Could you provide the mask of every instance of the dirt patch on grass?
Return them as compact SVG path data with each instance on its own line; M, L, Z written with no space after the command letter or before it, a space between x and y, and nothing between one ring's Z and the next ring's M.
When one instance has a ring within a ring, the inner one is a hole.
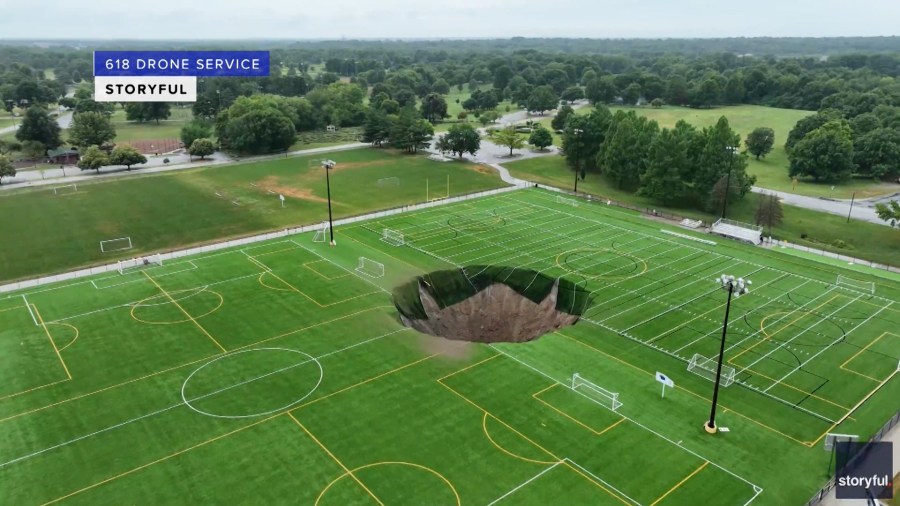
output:
M535 303L505 284L494 283L461 302L442 308L423 285L419 283L419 295L428 319L411 319L401 315L404 324L424 333L453 340L487 343L500 342L525 342L533 340L545 334L573 324L578 320L578 316L556 310L559 285L558 279L549 294L539 303Z
M144 140L121 141L116 145L129 145L133 147L141 153L146 155L150 155L168 153L181 149L183 147L180 139L170 138L166 139Z
M274 176L269 176L255 183L256 187L263 191L284 195L288 197L315 202L326 202L326 199L316 195L308 188L299 188L284 186L279 184L278 179Z

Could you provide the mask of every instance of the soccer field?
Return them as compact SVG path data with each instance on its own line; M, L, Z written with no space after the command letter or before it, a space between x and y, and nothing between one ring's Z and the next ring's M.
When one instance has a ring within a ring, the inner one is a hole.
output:
M633 505L775 505L804 503L828 478L829 454L820 447L826 432L870 434L897 409L900 350L900 284L721 239L710 245L661 233L659 223L613 208L530 188L338 228L335 249L306 235L165 262L157 266L4 295L0 308L0 478L1 504L258 503L424 505L620 504ZM576 282L592 294L579 323L528 343L476 344L450 348L400 324L389 291L413 276L473 264L528 268ZM713 385L703 361L718 353L726 295L714 281L723 273L752 279L751 293L733 301L725 357L734 382L720 391L717 425L730 431L705 434ZM619 395L616 409L573 382L574 375ZM875 294L834 283L839 275L875 282ZM662 396L654 372L662 371L677 384ZM402 246L381 240L385 227L403 234ZM361 257L384 265L384 271L358 268Z

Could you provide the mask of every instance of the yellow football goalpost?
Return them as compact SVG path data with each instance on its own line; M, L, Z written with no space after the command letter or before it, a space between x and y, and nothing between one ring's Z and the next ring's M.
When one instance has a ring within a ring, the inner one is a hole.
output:
M429 202L442 199L449 198L450 194L450 176L448 173L446 181L446 193L447 194L435 197L430 197L429 179L426 177L426 202Z

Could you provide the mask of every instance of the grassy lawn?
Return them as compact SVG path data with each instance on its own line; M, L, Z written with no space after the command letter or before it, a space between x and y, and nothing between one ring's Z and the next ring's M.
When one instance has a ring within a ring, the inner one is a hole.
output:
M329 132L322 130L298 133L296 142L288 149L291 151L331 146L359 142L359 139L362 135L362 127L348 127L339 129L334 132Z
M776 506L805 503L824 482L830 455L820 445L827 431L870 435L895 411L900 384L896 379L900 312L889 306L900 285L887 281L874 298L827 284L845 270L737 244L702 245L660 234L658 224L601 204L561 204L549 191L523 190L341 227L333 249L308 234L166 261L163 265L50 285L0 298L0 352L9 367L0 368L0 503L44 504L63 500L80 504L288 504L484 505L495 504ZM578 323L529 342L453 345L402 326L390 296L393 286L431 271L482 262L533 269L584 284L595 296ZM717 353L725 294L709 285L725 270L754 279L753 291L732 303L726 358L735 383L720 390L717 423L730 431L709 436L701 427L709 415L710 379L686 368L691 356ZM574 373L619 395L622 405L614 409L598 391L571 383ZM416 248L393 246L379 240L384 226L402 232ZM383 263L384 276L369 276L356 270L359 256ZM678 385L661 395L653 371L664 371ZM338 178L367 179L349 168L333 174ZM257 167L245 166L246 181L265 176ZM392 162L394 175L415 168ZM294 162L292 179L309 177ZM153 178L128 183L141 188Z
M791 206L784 206L784 223L771 232L774 237L813 247L890 265L900 265L897 254L900 249L900 232L885 226L854 220L848 224L844 217ZM573 187L574 175L560 155L530 159L504 164L515 177L568 189ZM616 189L600 176L589 174L586 179L578 184L579 191L583 191L650 210L655 209L669 213L710 222L716 219L715 215L691 209L667 208L650 199ZM729 218L749 222L753 222L758 195L750 194L740 201L729 205ZM836 240L844 240L848 247L840 248L833 245Z
M116 136L115 141L129 141L179 138L182 127L192 120L192 113L190 108L171 107L171 117L158 123L154 122L140 123L126 120L125 110L117 108L112 117L112 120L116 130Z
M14 118L10 117L6 116L8 117L0 117L0 128L4 128L10 126L12 126L17 120Z
M28 216L27 220L1 220L0 235L7 244L16 244L15 248L0 248L0 278L11 279L67 270L87 264L114 261L117 256L100 253L98 241L125 236L132 238L135 249L119 254L117 258L130 257L142 252L168 249L235 236L320 222L327 218L325 176L318 164L307 168L309 158L293 157L269 161L143 176L136 176L94 183L78 183L78 193L55 197L50 188L0 193L0 211L8 216ZM339 163L331 177L334 216L342 217L424 201L426 197L426 179L430 180L432 195L446 191L446 179L450 176L450 194L466 193L503 186L495 171L464 163L438 163L421 156L409 156L373 149L361 149L327 155ZM390 177L399 177L399 185L379 187L377 180ZM279 192L287 197L286 207L282 210L276 197Z

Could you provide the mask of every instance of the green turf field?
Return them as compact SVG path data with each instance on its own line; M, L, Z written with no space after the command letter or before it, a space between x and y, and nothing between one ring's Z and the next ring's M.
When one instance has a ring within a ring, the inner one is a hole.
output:
M146 252L211 241L222 238L319 222L327 218L325 174L314 157L292 157L267 161L107 180L89 184L78 183L76 193L62 187L57 195L51 187L0 193L0 213L28 219L0 220L0 238L16 247L0 248L0 279L6 280L68 270L87 264L104 263ZM338 164L332 175L333 212L336 218L426 201L426 180L429 187L428 198L447 196L449 175L451 194L471 193L504 185L494 171L465 163L438 163L421 156L401 155L388 150L362 149L326 154ZM98 241L130 236L135 249L116 253L101 253ZM280 207L277 193L285 194L286 206Z
M721 240L714 247L662 234L658 223L604 205L564 200L542 190L521 190L338 228L338 247L314 242L311 234L165 262L161 265L0 296L0 349L10 365L0 370L0 504L260 503L462 505L580 504L673 505L801 505L827 480L828 454L820 447L826 431L872 434L896 408L900 308L895 304L900 284ZM523 267L577 281L595 294L580 323L527 344L447 346L399 325L388 290L417 274L476 263ZM745 276L754 281L751 293L734 301L726 357L735 382L721 391L718 424L731 430L714 436L704 433L712 385L706 374L686 371L693 354L711 356L717 349L725 295L714 283L720 273ZM623 405L613 412L605 399L571 382L574 373L618 395ZM877 283L875 295L834 285L838 273ZM665 371L678 385L662 398L653 372ZM406 244L396 247L380 240L384 227L403 232ZM357 271L360 256L384 264L384 274Z

